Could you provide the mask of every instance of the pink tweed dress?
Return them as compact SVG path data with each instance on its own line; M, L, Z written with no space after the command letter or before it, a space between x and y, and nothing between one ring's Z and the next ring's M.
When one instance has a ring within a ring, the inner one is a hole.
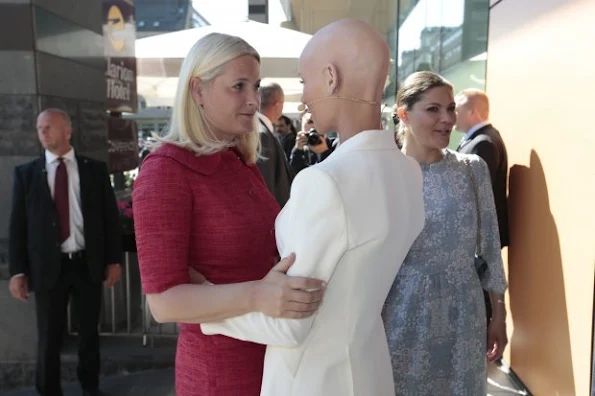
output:
M275 262L277 255L274 234L274 221L280 207L268 191L256 166L245 163L235 148L207 156L197 156L189 150L171 145L164 145L149 155L145 160L134 186L133 205L136 237L143 290L146 294L159 293L177 285L189 283L188 266L192 266L216 284L223 284L257 280L265 276ZM257 396L260 392L265 346L221 336L204 336L198 324L181 324L176 356L176 396Z

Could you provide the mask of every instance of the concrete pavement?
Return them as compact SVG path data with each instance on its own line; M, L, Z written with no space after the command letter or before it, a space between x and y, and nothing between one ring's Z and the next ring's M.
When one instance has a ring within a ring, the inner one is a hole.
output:
M173 368L147 371L126 375L121 375L103 378L101 382L101 390L108 396L175 396L174 373ZM488 381L488 396L525 396L529 395L526 391L518 388L503 371L499 370L495 365L490 366L490 378ZM64 384L64 396L79 396L81 393L79 386L75 383ZM26 390L14 391L5 393L4 396L37 396L36 392L30 388Z
M105 396L175 396L174 375L173 369L164 369L147 371L125 375L120 375L112 377L106 377L102 379L100 389L104 392ZM63 384L64 396L81 396L81 391L78 383ZM10 391L2 394L5 396L37 396L37 392L30 388L24 390Z

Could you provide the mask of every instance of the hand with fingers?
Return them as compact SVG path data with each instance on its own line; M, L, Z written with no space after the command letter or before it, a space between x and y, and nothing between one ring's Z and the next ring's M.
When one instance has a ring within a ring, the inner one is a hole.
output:
M275 265L264 278L256 282L253 297L253 311L261 312L269 317L292 319L299 319L311 316L317 311L322 301L326 285L325 281L306 277L290 276L286 274L295 261L295 254L292 254ZM206 277L194 268L189 267L190 284L203 285L213 285Z
M297 133L295 147L299 150L304 150L304 147L307 146L307 132L304 132L302 131Z
M207 285L213 285L213 283L209 282L204 275L192 267L188 267L188 271L190 278L190 282L191 284L202 285L202 284Z
M119 282L121 277L121 272L122 272L120 264L114 263L116 264L110 264L106 267L105 272L105 279L104 283L107 288L112 288L115 284Z
M15 275L10 279L9 284L9 290L13 298L27 303L29 296L29 287L28 280L27 276L23 275Z
M489 362L493 362L501 358L506 347L508 343L506 328L506 323L504 320L496 319L492 319L488 325L487 334L487 346L486 357Z
M254 299L254 304L255 310L271 317L293 319L299 319L309 317L316 313L322 302L326 286L325 282L321 280L306 277L290 276L286 274L295 261L295 255L293 253L276 264L271 270L263 279L258 282Z

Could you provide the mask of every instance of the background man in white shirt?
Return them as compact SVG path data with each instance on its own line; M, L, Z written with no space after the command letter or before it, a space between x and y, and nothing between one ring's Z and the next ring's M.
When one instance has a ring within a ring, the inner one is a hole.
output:
M40 158L15 168L9 235L10 293L18 300L27 301L31 291L35 293L38 339L36 387L40 395L61 396L60 353L65 326L67 304L71 296L77 309L79 322L79 362L77 373L85 395L102 395L97 386L100 366L98 324L101 301L102 281L110 288L120 279L121 246L118 211L106 164L76 154L70 144L72 130L69 115L60 109L47 109L38 116L37 125L38 137L46 152Z

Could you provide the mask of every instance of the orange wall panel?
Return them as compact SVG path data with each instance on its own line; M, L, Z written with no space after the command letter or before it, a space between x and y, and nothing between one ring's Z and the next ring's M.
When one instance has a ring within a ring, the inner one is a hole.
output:
M513 323L509 348L511 366L535 395L589 395L592 345L593 296L595 271L595 0L503 0L491 8L488 51L487 91L491 101L491 119L502 134L508 149L510 169L509 199L511 222L511 245L508 251L508 269L510 288L509 315Z

